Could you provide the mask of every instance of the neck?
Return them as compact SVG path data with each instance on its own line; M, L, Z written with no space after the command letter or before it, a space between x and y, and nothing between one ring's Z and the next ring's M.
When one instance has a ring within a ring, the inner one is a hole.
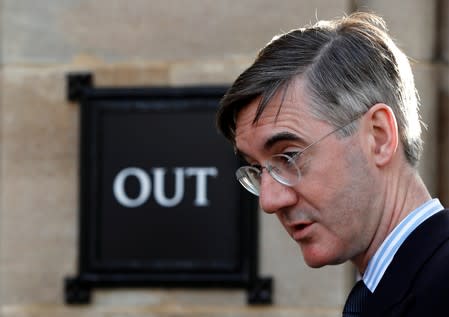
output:
M379 213L380 217L378 226L366 251L352 259L353 262L362 275L367 267L369 261L385 239L400 222L415 209L431 198L431 197L422 180L415 169L409 166L407 166L391 177L385 177L383 187L385 188L383 201L379 203L379 208L373 211Z

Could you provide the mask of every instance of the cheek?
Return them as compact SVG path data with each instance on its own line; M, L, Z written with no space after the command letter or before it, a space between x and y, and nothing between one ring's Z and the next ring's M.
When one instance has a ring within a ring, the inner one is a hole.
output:
M318 168L314 167L307 170L307 174L303 179L303 183L299 185L302 195L303 200L309 205L310 205L321 214L326 211L328 214L322 216L326 218L330 217L331 219L335 212L334 207L342 202L347 194L344 189L347 185L347 176L343 167L331 162L330 164L321 164Z
M315 179L307 188L308 194L304 193L304 198L314 209L316 219L319 223L319 231L318 238L321 242L323 249L344 261L348 259L355 254L362 251L369 242L377 220L371 209L372 205L373 177L369 173L365 159L355 148L346 152L345 159L336 159L332 162L327 161L321 169L314 172Z
M363 221L361 221L362 217L356 210L336 205L333 207L318 211L320 219L317 223L310 240L300 242L301 249L305 262L312 267L319 267L331 264L340 264L350 259L363 252L369 246L369 240L367 236Z
M368 167L364 156L360 153L356 153L348 157L348 173L347 180L339 192L338 197L334 197L336 214L333 221L339 225L336 228L347 244L357 251L361 251L368 247L372 239L379 224L380 218L380 214L376 207L375 197L380 196L375 192L380 191L381 186L378 186L375 178Z
M303 180L307 182L303 188L304 192L304 199L309 200L311 204L318 210L327 210L330 214L328 217L334 218L336 222L352 222L351 217L355 216L354 212L363 212L357 208L361 205L366 205L366 199L372 196L372 176L368 167L368 163L359 146L349 142L345 146L341 146L334 150L331 155L326 156L320 160L320 164L312 164L306 164L307 173Z

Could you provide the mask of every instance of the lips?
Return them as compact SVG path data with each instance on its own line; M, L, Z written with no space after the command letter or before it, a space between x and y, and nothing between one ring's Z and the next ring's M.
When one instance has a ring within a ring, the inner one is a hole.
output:
M299 241L307 238L310 234L311 228L313 224L313 222L302 222L290 226L290 229L292 233L292 238L297 241Z

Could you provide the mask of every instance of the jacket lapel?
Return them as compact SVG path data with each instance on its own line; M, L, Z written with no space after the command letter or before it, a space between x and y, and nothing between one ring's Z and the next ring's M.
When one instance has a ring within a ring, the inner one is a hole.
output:
M414 297L410 290L417 274L422 266L440 245L449 238L449 210L444 210L432 216L414 230L399 249L372 296L369 304L366 310L368 316L388 316L393 309L396 311L406 310L414 301Z

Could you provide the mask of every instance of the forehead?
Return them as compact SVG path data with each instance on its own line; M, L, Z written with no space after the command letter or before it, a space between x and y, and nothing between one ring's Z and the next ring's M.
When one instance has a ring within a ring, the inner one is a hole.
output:
M285 135L287 134L296 135L299 141L308 139L312 130L321 129L318 125L319 121L311 115L307 100L302 79L296 79L287 87L285 91L278 91L265 108L258 121L253 123L260 100L260 98L255 99L242 109L238 114L236 120L236 135L235 139L237 149L242 152L248 153L256 148L264 147L267 141L275 135Z

